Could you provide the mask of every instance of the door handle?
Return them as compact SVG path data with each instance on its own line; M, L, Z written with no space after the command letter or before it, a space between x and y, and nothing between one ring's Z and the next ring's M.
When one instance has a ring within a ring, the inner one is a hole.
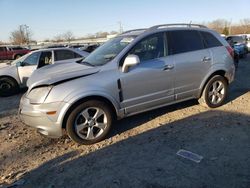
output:
M168 64L167 66L166 64L163 68L164 72L166 70L170 70L174 68L174 65Z
M209 57L204 57L202 60L202 62L206 63L211 61L211 58Z

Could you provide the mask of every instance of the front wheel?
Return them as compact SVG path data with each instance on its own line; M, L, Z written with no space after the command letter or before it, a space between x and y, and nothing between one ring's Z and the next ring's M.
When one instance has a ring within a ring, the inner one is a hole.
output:
M71 139L77 143L82 144L93 144L98 142L105 138L105 137L108 133L111 127L112 121L112 114L109 107L106 103L100 101L92 100L91 101L87 101L80 104L73 110L72 111L69 116L66 125L66 130L68 135Z
M5 97L10 96L17 93L19 88L17 83L14 79L7 77L3 77L1 78L0 79L0 95L1 97Z
M216 75L209 80L204 89L201 98L199 99L199 103L202 105L204 105L211 108L215 108L220 106L223 105L226 99L228 91L228 84L225 78L219 75Z

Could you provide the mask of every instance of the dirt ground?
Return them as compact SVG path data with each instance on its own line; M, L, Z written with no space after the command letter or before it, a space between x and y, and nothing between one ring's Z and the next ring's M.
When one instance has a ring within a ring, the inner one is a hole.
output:
M226 187L250 187L250 57L250 53L247 59L241 60L235 81L231 86L227 103L219 108L212 110L201 106L194 100L148 112L121 120L116 122L108 138L102 142L89 146L80 146L74 143L66 136L59 139L50 139L39 134L34 130L22 124L16 114L21 94L7 98L0 98L0 187L62 187L122 187L126 188L133 187L159 188L168 187L200 187L204 188L211 187L219 188ZM175 154L181 148L203 156L202 162L196 163Z

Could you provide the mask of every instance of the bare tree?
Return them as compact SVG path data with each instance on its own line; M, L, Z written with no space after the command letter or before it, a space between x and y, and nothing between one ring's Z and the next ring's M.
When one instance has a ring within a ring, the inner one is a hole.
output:
M239 22L242 24L240 24L242 28L242 31L241 32L245 34L248 33L250 33L250 19L248 18L244 19Z
M69 44L74 38L73 33L70 31L68 31L62 35L65 41L66 40Z
M211 22L210 22L207 24L209 28L211 28L215 30L220 33L222 33L228 30L229 34L230 32L231 22L228 21L224 19L219 19L215 20Z
M31 39L32 33L31 31L27 25L19 25L18 29L14 30L10 35L10 39L13 44L29 44L29 42Z
M59 34L57 35L56 35L52 41L57 42L63 42L63 36Z

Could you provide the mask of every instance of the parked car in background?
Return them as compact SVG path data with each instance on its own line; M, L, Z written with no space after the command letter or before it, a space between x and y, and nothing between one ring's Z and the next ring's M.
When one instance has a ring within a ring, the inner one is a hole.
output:
M67 47L72 48L82 50L82 48L85 48L86 46L87 45L79 44L73 44L75 45L70 45Z
M68 46L66 45L50 45L43 48L46 48L44 49L49 48L63 48Z
M79 48L80 49L89 53L91 53L92 52L100 46L100 44L91 44L87 45L83 47Z
M241 36L233 35L231 36L227 36L226 39L227 41L230 45L236 52L239 56L241 58L246 57L247 53L248 53L246 40Z
M203 26L190 24L168 24L155 26L148 29L141 29L125 32L103 44L82 61L76 63L67 69L60 66L49 69L45 68L35 71L28 81L29 90L22 97L19 111L21 119L25 124L37 128L40 133L52 137L61 137L65 128L70 138L79 144L92 144L101 140L109 133L113 120L122 118L171 104L192 99L198 99L201 104L213 108L221 106L225 101L228 94L228 85L234 80L235 68L233 60L233 50L230 46L218 33Z
M88 53L73 49L65 48L56 48L52 49L44 49L33 51L25 55L9 64L5 63L6 64L0 63L0 96L8 96L13 94L20 88L26 87L26 83L28 78L30 77L34 70L52 64L68 62L76 61L86 57ZM69 67L63 67L66 69Z
M248 53L250 53L250 35L247 35L246 39L247 41L247 45Z
M19 46L0 46L0 60L12 60L17 59L26 54L30 52L30 50Z

